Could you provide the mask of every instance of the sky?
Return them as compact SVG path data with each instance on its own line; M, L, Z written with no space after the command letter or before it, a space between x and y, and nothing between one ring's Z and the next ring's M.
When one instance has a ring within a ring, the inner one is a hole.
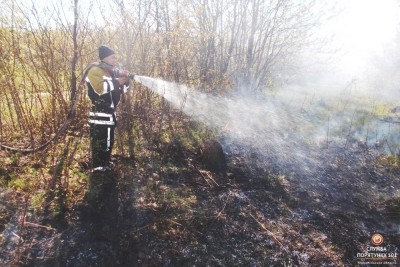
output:
M350 75L358 75L370 62L370 58L383 52L385 45L393 41L400 22L400 1L392 0L338 0L338 4L343 11L334 19L328 23L324 29L325 34L333 34L333 39L331 45L340 49L337 63L342 70Z
M400 0L324 0L330 5L334 5L336 10L341 10L341 13L322 27L321 33L330 39L330 47L338 51L334 56L333 65L337 72L350 78L360 75L365 72L365 68L371 65L371 59L377 55L382 54L387 43L393 42L394 35L399 32L400 18ZM59 6L61 2L54 0L20 0L28 8L33 4L38 7L38 14L45 14L49 16L48 12L41 11L43 8L51 6ZM63 19L72 19L72 13L73 1L70 0L62 2L65 13ZM88 9L87 5L99 3L105 3L109 1L87 0L80 0L80 11L87 10L94 13L93 9ZM325 7L328 13L330 8ZM45 15L43 19L48 19ZM0 0L0 4L4 1Z

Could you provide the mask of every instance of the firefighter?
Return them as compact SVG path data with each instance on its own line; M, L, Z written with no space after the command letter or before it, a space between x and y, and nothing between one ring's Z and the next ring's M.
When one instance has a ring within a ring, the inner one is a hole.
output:
M117 62L115 52L110 48L102 44L98 49L98 52L100 61L89 65L84 74L84 78L86 83L88 95L92 104L91 110L89 115L90 135L92 159L92 165L93 171L106 172L111 170L111 155L114 142L114 132L116 125L116 120L115 111L122 94L126 92L129 88L129 78L125 75L120 75L120 72L115 69Z

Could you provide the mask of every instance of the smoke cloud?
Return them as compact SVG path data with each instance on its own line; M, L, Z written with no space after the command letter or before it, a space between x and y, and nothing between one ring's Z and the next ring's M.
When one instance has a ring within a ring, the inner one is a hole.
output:
M396 117L379 114L388 114L392 112L367 97L363 98L357 90L357 83L351 83L340 90L328 88L322 88L319 84L314 90L311 86L307 87L293 86L282 89L276 93L253 95L236 94L229 97L219 97L194 90L183 85L143 76L136 76L136 80L171 102L176 108L181 110L189 116L220 132L222 137L221 142L228 149L233 144L253 153L272 158L276 166L287 166L289 162L298 171L310 172L327 164L329 160L321 153L321 149L337 147L343 148L358 145L374 147L392 153L398 153L399 148L395 141L399 139L400 128Z

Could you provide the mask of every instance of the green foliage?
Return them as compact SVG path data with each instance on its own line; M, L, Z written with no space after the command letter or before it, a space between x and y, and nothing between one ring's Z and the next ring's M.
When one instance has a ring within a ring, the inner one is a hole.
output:
M378 103L374 106L373 113L377 116L386 116L390 114L390 106L388 104L382 103Z
M19 153L15 153L10 156L11 166L15 167L19 165L20 158L20 154Z
M11 178L10 173L9 175L9 171L7 171L7 170L0 167L0 186L5 187L6 187L9 182L10 182Z
M171 186L166 185L162 183L158 180L153 178L150 178L147 183L147 185L143 188L143 192L146 197L147 205L152 208L175 209L175 211L182 210L188 210L191 206L197 202L197 198L193 193L190 188L174 188Z
M395 155L392 155L382 156L378 158L378 162L384 166L388 168L395 169L400 169L400 159L399 155L393 154Z
M209 132L205 126L200 124L200 123L192 121L187 122L187 128L183 128L177 133L175 133L174 137L174 141L179 144L177 148L183 151L188 151L195 152L209 136Z
M193 145L193 146L197 147L201 145L204 141L204 140L208 138L209 132L205 126L197 122L191 121L190 124L190 126L187 133L188 138L190 139Z
M34 192L32 196L31 197L30 208L35 212L42 210L45 199L47 195L46 191L44 190L39 190L35 192Z
M8 182L8 187L15 190L22 191L26 191L30 189L29 183L26 178L22 177L13 177L9 183Z
M65 201L65 192L61 191L59 192L57 192L55 197L54 197L53 201L50 202L50 210L52 217L56 218L57 217L62 217L66 211L67 209L67 204Z
M88 179L88 174L85 172L79 169L75 169L73 173L73 177L74 177L78 178L73 180L75 181L86 180Z

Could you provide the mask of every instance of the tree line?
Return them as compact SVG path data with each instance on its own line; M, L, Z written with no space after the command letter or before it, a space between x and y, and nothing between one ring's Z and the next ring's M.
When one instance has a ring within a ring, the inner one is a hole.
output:
M71 103L79 89L81 74L87 64L97 60L97 47L101 44L107 44L115 49L124 67L138 74L161 78L190 85L210 93L223 94L237 88L251 92L268 90L291 78L298 67L301 51L310 44L312 31L317 27L319 19L316 1L270 0L153 0L127 1L122 0L98 1L37 1L1 0L3 9L0 15L0 51L1 55L0 66L1 73L0 84L2 88L0 100L0 137L3 142L20 137L26 142L33 144L39 139L45 140L56 131L65 119ZM129 97L130 106L122 109L134 117L141 117L144 126L149 119L144 117L144 104L149 106L154 97L147 90L137 90L136 94ZM87 101L83 92L80 96L77 115L82 124L86 115ZM163 109L167 103L159 101L155 108Z

